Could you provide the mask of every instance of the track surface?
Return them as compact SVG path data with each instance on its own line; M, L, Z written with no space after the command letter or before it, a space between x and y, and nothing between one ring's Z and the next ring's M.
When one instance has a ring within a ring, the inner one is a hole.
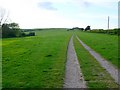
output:
M66 70L66 72L64 86L62 87L67 88L86 88L86 84L84 80L83 75L82 75L80 67L76 54L73 43L73 36L72 36L69 42L67 54Z

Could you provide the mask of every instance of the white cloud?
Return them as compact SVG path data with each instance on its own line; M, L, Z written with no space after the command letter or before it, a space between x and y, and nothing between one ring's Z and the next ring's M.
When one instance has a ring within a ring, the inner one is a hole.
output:
M2 7L6 9L10 12L10 17L12 21L19 23L19 25L23 28L32 28L49 27L70 27L77 26L84 27L88 24L91 24L95 26L95 27L98 25L94 25L94 23L98 22L94 20L100 18L101 19L106 18L107 15L95 15L88 13L83 10L86 8L88 8L94 5L98 6L97 5L105 7L107 6L107 7L111 8L110 4L103 2L118 2L118 0L0 0L0 7ZM58 10L58 7L56 5L55 7L53 6L58 4L61 5L65 4L64 5L65 10L67 8L68 8L68 11L72 11L70 13L73 15L68 15L70 14L67 12L61 12L59 9L61 9L61 7L60 6ZM49 2L47 6L45 5L42 6L44 7L39 7L38 4L41 3L47 3L45 2ZM80 14L79 13L75 13L74 15L74 10L75 10L77 9L79 10ZM110 17L116 19L118 18L114 15L113 15ZM66 7L70 4L73 5L72 7ZM90 21L92 18L94 22ZM87 18L89 21L89 22L85 19ZM75 17L78 16L78 19ZM69 10L69 9L73 8L71 9L73 10ZM81 10L84 12L80 12ZM71 18L69 17L70 16L71 16ZM89 16L87 15L89 14ZM77 14L79 15L76 15Z
M38 7L40 7L44 9L51 10L56 10L58 9L54 7L53 4L54 3L48 2L40 2L39 4L38 2Z

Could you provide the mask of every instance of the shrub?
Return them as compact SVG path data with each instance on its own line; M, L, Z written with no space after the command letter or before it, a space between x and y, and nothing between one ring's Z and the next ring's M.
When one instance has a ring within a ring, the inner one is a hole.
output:
M4 23L1 28L2 28L2 32L1 30L2 34L2 38L6 38L15 37L19 37L21 32L19 28L14 28L9 26L12 24L6 24Z
M31 32L27 35L30 36L35 36L35 32Z
M23 32L22 31L20 37L25 37L27 35Z
M92 30L89 32L96 33L101 33L113 35L120 35L120 29L111 29L107 30L99 29L94 29L96 30Z
M87 26L85 29L85 31L90 30L91 30L90 26Z

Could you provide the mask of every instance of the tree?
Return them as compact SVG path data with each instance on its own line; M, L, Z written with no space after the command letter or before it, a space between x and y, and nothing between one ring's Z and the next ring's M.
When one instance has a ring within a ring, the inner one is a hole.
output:
M13 22L14 23L10 23L9 26L10 28L14 29L14 28L18 29L19 27L19 25L17 23Z
M7 13L5 9L0 7L0 38L2 38L2 24L6 23L6 22L8 19L9 14Z
M1 28L2 24L6 22L8 18L9 15L4 8L0 8L0 26Z
M3 38L10 37L15 37L15 34L14 34L12 29L9 28L9 25L4 23L3 25L2 23L2 36Z
M19 37L21 34L21 32L18 24L16 23L8 23L10 24L5 23L3 24L2 25L2 36L3 38L10 37Z
M85 31L90 30L91 30L90 26L87 26L85 29Z

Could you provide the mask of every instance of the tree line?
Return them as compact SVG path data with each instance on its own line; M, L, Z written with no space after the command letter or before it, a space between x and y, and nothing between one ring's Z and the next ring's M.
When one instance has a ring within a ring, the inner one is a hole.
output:
M35 36L35 32L32 32L26 33L23 31L22 30L21 28L20 30L19 24L18 24L14 22L10 23L5 23L7 22L9 13L6 13L6 10L2 8L0 8L0 37L3 38L17 37L31 36Z
M85 28L74 27L70 29L67 29L67 31L72 30L77 30L86 31L91 30L90 26L88 26L84 29Z
M14 23L8 23L10 24L6 23L2 24L1 28L2 32L1 30L2 34L2 38L7 38L16 37L20 37L31 36L35 36L35 33L33 32L29 32L28 34L24 32L20 29L18 24L13 22Z

